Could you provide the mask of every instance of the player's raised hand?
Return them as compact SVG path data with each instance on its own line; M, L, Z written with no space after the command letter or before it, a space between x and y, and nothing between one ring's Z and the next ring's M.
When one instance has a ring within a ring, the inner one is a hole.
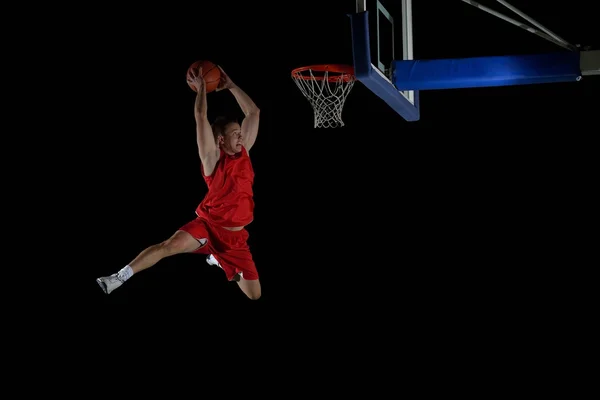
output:
M202 67L199 67L197 71L192 70L188 76L187 80L188 84L194 86L197 92L200 93L201 89L204 87L206 83L204 78L202 74Z
M222 68L222 67L218 66L219 69L221 73L220 81L218 87L217 85L216 91L219 91L225 89L229 89L235 87L235 85L228 75L225 72Z

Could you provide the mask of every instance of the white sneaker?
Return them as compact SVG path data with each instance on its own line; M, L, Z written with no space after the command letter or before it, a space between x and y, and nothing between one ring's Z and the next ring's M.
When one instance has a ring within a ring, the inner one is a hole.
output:
M215 265L222 269L223 269L219 263L216 259L211 253L208 257L207 255L206 262L210 265Z
M210 265L215 265L222 269L224 269L222 267L216 259L211 253L208 257L207 255L206 262ZM243 276L242 272L240 272L231 280L238 282Z
M124 283L124 282L116 273L109 276L97 278L96 280L99 285L106 294L109 294Z

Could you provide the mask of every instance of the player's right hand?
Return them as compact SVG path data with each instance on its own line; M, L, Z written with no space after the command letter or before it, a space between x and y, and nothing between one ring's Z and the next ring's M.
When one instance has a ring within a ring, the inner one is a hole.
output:
M195 87L197 92L200 93L201 89L205 86L205 81L202 74L202 69L200 66L197 71L192 70L190 74L187 79L187 80L189 84L194 86Z

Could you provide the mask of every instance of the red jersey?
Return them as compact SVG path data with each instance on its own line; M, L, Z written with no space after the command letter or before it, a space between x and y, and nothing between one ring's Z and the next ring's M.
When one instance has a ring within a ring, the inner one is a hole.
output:
M195 211L197 215L217 225L224 227L235 227L244 226L252 222L254 209L253 191L254 173L250 159L246 149L242 146L242 151L234 155L227 155L224 151L220 150L220 157L211 176L205 176L202 167L202 174L208 187L208 192Z

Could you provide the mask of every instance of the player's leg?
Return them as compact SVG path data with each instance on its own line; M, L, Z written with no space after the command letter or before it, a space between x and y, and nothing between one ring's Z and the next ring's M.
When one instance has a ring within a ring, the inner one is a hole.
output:
M206 260L208 264L220 267L226 273L226 278L230 281L236 281L243 293L249 298L255 300L261 298L261 286L258 278L258 274L247 241L249 236L247 230L234 231L223 229L225 228L205 224L204 226L207 230L210 241L209 247L205 251L208 255Z
M236 281L239 287L242 291L249 299L256 300L261 297L261 286L258 275L250 250L245 245L240 248L228 249L224 252L214 254L212 258L213 262L208 263L218 266L223 269L228 280L232 281Z
M162 242L148 247L141 252L126 266L117 272L109 276L97 278L97 282L104 292L108 294L120 286L135 274L154 265L163 258L177 254L193 252L207 245L208 240L208 236L203 229L194 222L190 222L176 232L168 239Z
M131 268L134 274L139 272L152 266L162 259L176 254L187 253L195 251L200 247L206 244L207 239L205 237L201 242L195 238L190 233L180 230L178 230L168 239L160 243L150 246L144 250L133 260L128 264Z
M244 294L249 298L253 300L258 300L261 296L261 287L259 279L248 280L243 278L243 272L237 283Z

